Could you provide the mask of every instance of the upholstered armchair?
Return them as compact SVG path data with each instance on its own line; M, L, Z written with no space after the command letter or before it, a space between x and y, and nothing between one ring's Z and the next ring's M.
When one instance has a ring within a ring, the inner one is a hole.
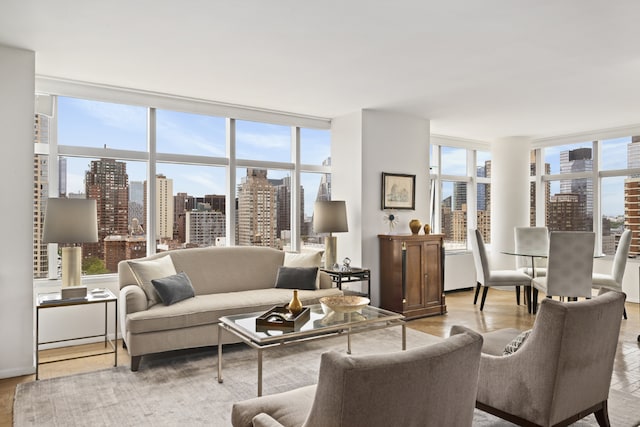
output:
M255 398L234 404L232 411L232 426L237 427L264 427L286 426L325 427L454 426L472 426L482 337L478 334L465 328L458 328L456 334L438 343L405 351L383 354L350 356L342 353L330 352L322 354L317 386L309 386L283 393Z
M484 334L483 353L481 359L476 407L519 425L545 426L568 425L594 412L600 426L609 426L607 402L625 298L624 293L608 292L594 299L575 302L562 302L549 299L543 300L530 335L514 353L504 356L503 351L508 343L520 333L516 330L502 330Z

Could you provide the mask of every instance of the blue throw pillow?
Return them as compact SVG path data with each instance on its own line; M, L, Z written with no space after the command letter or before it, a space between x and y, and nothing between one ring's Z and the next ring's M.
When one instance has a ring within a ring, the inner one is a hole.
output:
M180 273L159 279L152 279L151 282L165 305L170 305L175 303L195 296L195 292L191 282L186 273L180 271Z
M316 290L316 278L318 271L318 267L288 267L280 266L278 272L275 287L277 288L307 290Z

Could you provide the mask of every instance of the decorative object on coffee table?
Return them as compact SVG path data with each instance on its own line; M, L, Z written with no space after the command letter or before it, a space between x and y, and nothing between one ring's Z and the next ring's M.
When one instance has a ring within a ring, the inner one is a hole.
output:
M256 330L264 332L272 330L298 331L310 318L310 308L303 308L300 312L295 315L291 313L286 305L284 306L276 306L266 312L260 316L256 318Z
M290 313L295 316L302 312L303 308L304 308L298 296L298 290L296 289L297 290L293 290L293 294L292 298L287 307Z
M346 295L344 296L338 296L324 297L320 298L319 302L336 312L347 313L357 311L370 304L369 298L352 295Z

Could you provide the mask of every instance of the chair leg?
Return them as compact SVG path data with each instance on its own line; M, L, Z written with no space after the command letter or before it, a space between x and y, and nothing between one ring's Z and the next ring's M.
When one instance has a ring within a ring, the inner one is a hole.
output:
M482 298L481 300L480 311L482 311L484 306L489 287L485 286L483 290Z
M476 305L480 289L481 286L479 282L477 282L477 284L475 292L474 300L473 304Z
M520 286L516 286L516 300L518 307L520 304Z
M532 290L533 296L532 294L531 311L534 315L535 314L537 313L538 297L538 289L534 287Z
M607 401L603 401L603 407L594 413L595 416L599 426L602 427L610 427L610 424L608 414L607 405Z
M627 319L627 317L626 306L623 310L623 317L626 321Z

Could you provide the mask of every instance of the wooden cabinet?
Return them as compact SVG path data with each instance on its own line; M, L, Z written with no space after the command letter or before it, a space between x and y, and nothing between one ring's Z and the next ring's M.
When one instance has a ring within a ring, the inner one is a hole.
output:
M430 234L428 235L379 235L380 257L380 304L382 308L403 314L408 318L415 318L427 316L444 314L446 310L444 291L444 263L443 234Z

